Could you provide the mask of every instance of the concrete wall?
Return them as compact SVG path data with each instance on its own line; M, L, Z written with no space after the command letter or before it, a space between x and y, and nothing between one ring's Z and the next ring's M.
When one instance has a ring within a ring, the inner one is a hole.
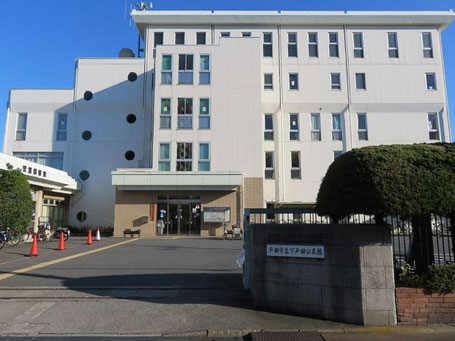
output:
M396 325L393 261L390 232L388 227L368 225L252 225L252 284L251 289L253 305L257 308L349 323L369 325ZM325 259L266 257L266 244L321 244L325 246Z

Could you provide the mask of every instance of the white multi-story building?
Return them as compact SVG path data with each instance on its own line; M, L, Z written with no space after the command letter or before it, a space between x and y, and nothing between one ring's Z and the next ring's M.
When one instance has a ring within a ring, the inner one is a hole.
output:
M63 169L80 181L79 192L68 198L68 223L72 225L115 225L116 236L126 228L140 228L143 235L178 234L212 235L221 233L223 216L229 225L241 220L243 208L314 204L321 180L331 162L341 153L368 145L451 141L441 38L441 32L455 17L454 11L440 12L232 12L132 11L132 17L143 39L144 57L77 59L74 89L13 89L10 94L4 144L4 153Z

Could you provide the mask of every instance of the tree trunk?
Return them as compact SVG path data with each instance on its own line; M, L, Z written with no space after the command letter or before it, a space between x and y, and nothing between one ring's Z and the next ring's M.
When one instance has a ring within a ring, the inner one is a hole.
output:
M412 223L411 250L410 262L415 262L416 271L419 275L427 271L428 266L434 264L434 258L433 237L431 221L431 215L417 215L412 217L411 221Z

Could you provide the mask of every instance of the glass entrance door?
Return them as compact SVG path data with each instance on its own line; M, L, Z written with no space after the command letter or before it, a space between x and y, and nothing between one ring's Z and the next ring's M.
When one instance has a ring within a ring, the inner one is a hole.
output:
M177 204L168 204L168 209L169 213L168 218L169 218L168 225L168 234L178 234L179 232L179 222L180 218L179 205Z
M179 205L180 209L180 214L181 212L180 219L179 234L186 235L184 234L188 235L191 228L191 214L189 204L181 204Z
M157 235L181 235L200 234L201 222L201 215L200 217L201 206L199 202L183 201L184 202L177 201L169 202L161 202L158 204L157 227Z

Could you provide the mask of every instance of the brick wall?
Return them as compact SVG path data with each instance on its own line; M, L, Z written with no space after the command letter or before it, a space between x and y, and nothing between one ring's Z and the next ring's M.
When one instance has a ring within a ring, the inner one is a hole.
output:
M423 288L395 288L398 319L399 324L406 325L418 325L444 323L455 323L455 293L445 294L425 294Z

